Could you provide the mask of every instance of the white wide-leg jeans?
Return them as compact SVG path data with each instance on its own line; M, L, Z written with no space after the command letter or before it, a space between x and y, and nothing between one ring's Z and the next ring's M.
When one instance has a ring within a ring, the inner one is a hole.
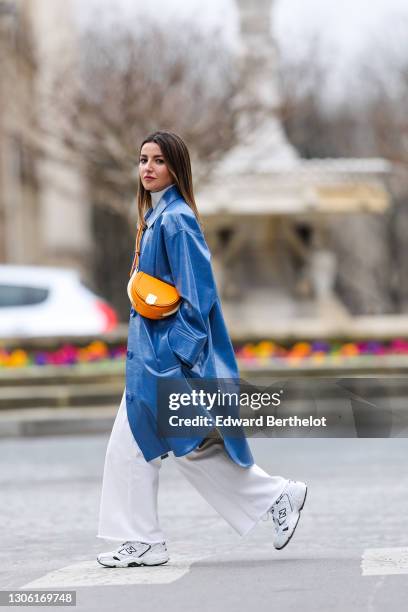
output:
M157 502L158 498L159 472L161 465L161 457L147 463L131 431L127 417L126 400L124 391L108 444L104 467L97 538L121 541L140 541L148 543L164 542L165 538L159 523ZM271 476L255 464L248 468L239 466L229 457L222 444L214 444L202 451L194 451L182 457L173 456L180 471L210 505L242 536L246 535L266 513L282 492L288 480L279 476Z

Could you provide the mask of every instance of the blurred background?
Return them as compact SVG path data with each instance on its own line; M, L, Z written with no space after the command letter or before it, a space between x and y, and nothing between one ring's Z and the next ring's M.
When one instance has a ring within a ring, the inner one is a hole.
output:
M303 610L406 610L406 577L385 574L408 573L407 523L408 499L404 468L407 456L408 330L408 5L404 0L87 0L0 0L0 523L1 527L0 582L1 589L78 589L77 605L83 610L111 610L137 597L138 610L168 609L180 610L187 597L196 610L244 609L250 596L257 609L293 610L301 597ZM172 559L168 571L102 572L94 560L106 544L95 537L107 440L124 390L129 304L126 290L137 225L136 193L139 143L150 131L168 128L182 135L192 154L195 191L225 316L243 380L254 386L286 390L280 416L326 416L335 425L336 440L317 428L250 431L248 437L257 463L269 473L306 481L311 486L305 514L292 546L274 558L269 521L261 522L251 540L241 540L179 475L172 459L163 462L159 497L160 517Z
M195 190L226 319L243 376L253 378L277 375L405 374L408 363L408 36L408 7L400 0L329 3L319 0L229 0L148 2L100 0L96 1L0 0L0 375L3 436L18 431L46 433L45 421L17 426L10 415L35 407L44 411L69 408L106 407L106 419L93 420L89 427L107 428L123 388L129 306L126 290L135 237L138 146L144 136L155 129L169 129L182 135L192 154Z

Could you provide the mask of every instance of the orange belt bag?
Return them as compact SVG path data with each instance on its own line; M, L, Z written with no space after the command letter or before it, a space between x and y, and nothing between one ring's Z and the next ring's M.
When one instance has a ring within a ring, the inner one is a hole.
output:
M174 286L144 272L138 269L140 250L140 246L143 229L141 225L139 225L136 238L135 255L130 273L130 279L127 286L127 292L131 303L134 309L141 315L150 319L160 319L176 312L180 306L181 302L181 298L177 290Z

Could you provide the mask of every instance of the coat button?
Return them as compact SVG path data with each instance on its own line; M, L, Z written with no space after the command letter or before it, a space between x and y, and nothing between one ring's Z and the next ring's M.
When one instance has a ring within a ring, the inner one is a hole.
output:
M132 306L130 312L131 317L135 317L137 312Z
M127 392L126 395L126 399L128 403L132 402L134 398L134 394L130 392Z
M127 350L127 357L130 359L134 358L133 357L133 351L129 350Z

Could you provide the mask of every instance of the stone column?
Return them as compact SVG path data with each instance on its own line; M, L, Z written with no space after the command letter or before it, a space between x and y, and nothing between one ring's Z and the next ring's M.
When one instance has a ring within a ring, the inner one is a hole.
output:
M237 145L230 150L219 164L214 176L230 174L242 174L247 172L268 171L281 163L294 165L298 158L297 152L287 139L277 114L279 102L279 93L277 67L277 49L271 33L271 0L236 0L240 16L241 36L241 45L239 57L240 93L237 105L240 109L237 132L238 140ZM258 161L254 170L254 159Z

